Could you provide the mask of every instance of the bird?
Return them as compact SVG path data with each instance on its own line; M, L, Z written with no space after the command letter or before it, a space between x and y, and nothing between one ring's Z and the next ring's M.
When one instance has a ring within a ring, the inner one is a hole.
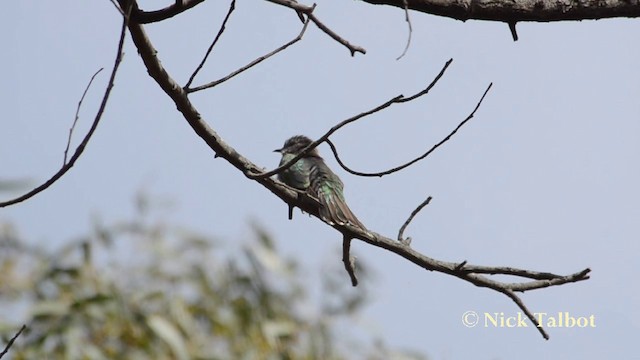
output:
M278 179L291 187L304 191L319 200L319 215L323 220L331 225L344 225L348 224L366 230L365 226L360 222L347 205L344 196L344 184L340 179L325 163L315 147L292 165L278 174ZM291 160L314 141L303 135L296 135L286 140L282 148L273 150L282 154L280 166Z

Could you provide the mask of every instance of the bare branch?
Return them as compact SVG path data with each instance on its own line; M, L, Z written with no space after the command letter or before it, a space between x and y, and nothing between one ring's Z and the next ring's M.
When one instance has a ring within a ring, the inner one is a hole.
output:
M352 57L358 52L366 55L366 50L360 46L354 45L349 42L345 39L341 37L333 31L323 23L312 13L307 13L308 18L312 20L319 29L320 29L332 38L347 48L350 52Z
M411 238L410 237L406 239L403 238L403 234L406 228L417 214L426 206L429 204L432 199L431 195L429 197L414 209L403 225L401 227L399 230L398 237L397 236L398 241L403 242L407 245L409 245L411 240Z
M456 134L461 127L471 120L480 106L488 92L492 88L492 83L490 83L473 110L461 123L444 138L423 154L416 158L404 164L385 171L373 173L366 173L353 170L345 165L343 161L339 157L336 147L332 143L328 142L329 145L339 165L346 171L352 174L365 177L380 177L391 174L406 168L423 159L430 155L434 151L449 140ZM406 99L402 99L402 102L412 100L412 98L408 98Z
M67 157L74 129L76 125L79 118L79 112L83 101L92 83L95 78L104 68L100 68L91 78L84 91L78 103L73 124L69 130L69 134L67 144L64 153L63 166L67 164Z
M2 352L0 352L0 358L4 357L5 353L6 355L7 353L15 341L22 332L26 329L26 325L24 323L22 326L16 334L11 338Z
M189 83L185 86L184 91L188 93L191 93L210 88L214 87L234 77L258 64L272 56L284 50L290 46L301 40L303 36L307 29L309 20L307 19L303 26L301 31L295 38L271 52L256 59L244 66L237 70L222 78L203 85L192 88L188 87Z
M346 233L372 245L386 249L397 254L423 268L430 271L436 271L452 275L480 287L486 287L502 293L508 296L526 313L531 314L519 298L513 293L517 291L521 292L581 281L589 279L590 268L570 275L562 276L546 273L506 267L487 267L472 265L467 265L466 261L460 264L440 261L421 254L402 243L371 232L366 232L358 229L333 226L344 234ZM532 277L553 277L553 279L532 281L523 283L509 283L493 280L480 273L490 274L509 275ZM545 339L548 339L548 335L540 326L538 329ZM538 324L535 318L529 317L537 328ZM472 269L480 269L478 273L470 271Z
M226 29L226 25L232 13L235 9L235 0L232 0L228 11L219 29L217 34L202 60L198 66L189 79L187 83L184 87L188 89L197 74L201 69L206 61L212 50L225 30Z
M492 267L478 266L466 265L466 260L458 265L458 270L465 271L473 273L494 275L497 274L506 275L510 275L527 278L538 280L549 280L563 278L563 276L547 272L536 272L528 270L525 270L508 267Z
M508 288L514 291L522 292L532 290L540 289L548 287L561 285L588 279L589 278L588 274L592 271L588 268L570 275L564 276L549 280L540 280L532 281L524 283L516 283L508 284ZM523 272L526 270L520 270L519 268L519 272Z
M159 22L175 16L187 10L188 10L205 1L206 0L180 0L182 1L177 1L173 4L159 10L151 11L144 11L139 9L136 5L131 15L131 20L143 24L157 22Z
M114 84L115 77L123 56L122 50L124 45L128 17L124 16L123 22L117 50L117 54L115 59L110 78L104 94L98 111L91 127L81 142L76 149L73 155L68 162L63 166L49 179L41 185L37 187L25 194L16 198L6 201L0 203L0 208L19 203L32 197L45 190L62 177L65 173L71 169L82 154L98 125L101 119ZM131 10L131 4L127 7L122 7L127 9L128 14Z
M499 1L473 0L363 0L371 4L382 4L394 6L403 9L405 1L407 1L409 9L417 11L464 21L472 19L505 22L507 23L529 21L544 22L574 20L581 20L626 17L640 17L640 1L634 0L583 0L579 1L565 0L538 0L534 1L524 0Z
M332 30L319 20L313 13L313 11L316 5L310 6L303 5L293 0L268 0L266 1L294 9L298 14L302 13L306 14L308 18L307 20L311 20L321 30L348 49L353 57L357 51L358 52L366 55L366 50L361 47L350 43Z
M447 262L430 258L399 242L376 233L351 226L335 224L331 226L342 234L343 238L358 239L372 245L392 252L429 271L435 271L454 276L477 286L484 287L506 294L520 305L507 291L515 292L531 290L549 286L556 286L588 279L589 269L567 276L521 283L508 283L494 280L484 274L494 274L515 275L527 273L527 270L499 267L494 268L471 265L465 263ZM226 160L248 177L261 173L262 169L243 156L221 138L203 119L201 115L190 101L185 91L168 74L157 57L157 53L140 24L130 23L129 27L132 37L149 74L173 101L188 123L195 131L219 157ZM313 216L320 218L317 205L302 201L299 194L277 180L268 177L258 176L255 180L288 204L294 204ZM327 136L339 128L340 123L329 132ZM367 114L363 114L347 121L354 121ZM472 273L472 269L481 269L482 273ZM399 99L394 97L388 106ZM543 273L529 272L534 275ZM342 126L349 122L343 122Z
M352 286L358 286L358 281L357 277L355 273L355 258L350 255L351 238L345 235L343 237L343 256L342 260L344 264L346 270L351 280Z
M408 6L408 2L407 0L403 0L404 4L405 16L405 21L407 22L409 31L406 45L402 53L396 60L400 60L403 56L404 57L408 50L410 46L412 35L412 26L409 13Z
M336 150L332 143L327 138L341 128L349 124L367 116L380 111L396 103L402 103L413 100L428 93L428 92L437 82L443 75L448 67L452 63L453 59L449 59L445 64L438 75L434 79L425 89L407 98L402 95L399 95L374 108L347 119L337 124L317 140L308 145L305 149L285 163L275 169L267 172L246 174L249 178L254 179L264 178L272 176L286 169L303 157L309 152L323 142L329 143L333 150ZM344 164L342 164L340 159L336 155L336 158L343 168L344 168ZM346 168L345 169L349 172L354 173ZM334 151L334 154L338 153Z

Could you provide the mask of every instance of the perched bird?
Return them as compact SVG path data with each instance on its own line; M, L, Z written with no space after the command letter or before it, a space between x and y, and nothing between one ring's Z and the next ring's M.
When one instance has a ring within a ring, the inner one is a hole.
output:
M337 175L332 172L318 153L317 149L313 149L299 160L288 168L278 174L278 179L288 185L297 189L305 191L320 201L319 213L321 218L331 224L343 225L347 223L362 229L366 229L349 208L346 203L343 192L344 185ZM282 154L280 165L284 164L300 153L313 142L310 138L298 134L285 141L283 148L274 150Z

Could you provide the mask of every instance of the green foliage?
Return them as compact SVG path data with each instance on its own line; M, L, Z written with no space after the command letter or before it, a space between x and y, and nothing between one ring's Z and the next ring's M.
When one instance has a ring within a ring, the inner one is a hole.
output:
M29 247L8 224L0 228L0 308L14 312L14 319L0 315L0 331L4 343L24 321L29 328L11 348L9 357L16 359L314 359L389 358L391 352L381 345L365 345L341 335L340 321L347 321L362 308L366 293L362 288L352 289L337 260L334 269L322 271L320 294L312 298L322 299L319 304L309 300L310 284L305 282L305 270L293 260L278 253L273 240L264 230L254 226L255 238L239 250L224 250L210 238L148 219L145 202L139 202L140 216L135 220L106 227L96 223L91 235L55 251L47 252Z

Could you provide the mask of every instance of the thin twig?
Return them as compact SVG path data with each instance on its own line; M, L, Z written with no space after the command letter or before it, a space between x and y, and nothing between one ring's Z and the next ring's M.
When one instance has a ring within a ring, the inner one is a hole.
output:
M352 286L358 286L358 281L357 277L355 273L355 257L350 256L350 247L352 239L345 234L343 237L343 256L342 260L344 264L346 270L351 280Z
M528 270L524 270L510 267L492 267L478 266L466 265L466 261L461 263L461 264L458 270L473 273L495 275L493 274L509 275L533 279L538 280L551 280L561 278L563 278L563 276L555 274L548 272L536 272Z
M358 52L366 55L366 50L359 46L352 44L337 34L323 23L313 14L312 14L316 4L309 6L304 5L292 0L267 0L267 1L293 9L299 13L303 13L307 15L307 20L311 20L317 27L339 43L346 47L350 52L353 57L357 51Z
M368 177L380 177L391 174L406 168L423 159L430 155L434 151L453 137L463 125L473 118L488 92L492 86L491 82L471 113L460 123L444 138L433 146L426 152L418 157L404 164L385 171L373 173L367 173L356 171L346 166L339 156L336 148L332 143L328 143L339 165L346 171L357 176Z
M407 240L403 238L403 234L406 228L417 214L426 206L429 204L433 197L429 196L428 196L426 200L422 202L419 206L415 208L405 222L401 227L399 231L397 239L402 242Z
M409 31L407 42L403 52L402 53L396 60L400 60L403 56L404 57L408 50L410 46L412 35L412 24L410 18L408 6L408 2L407 0L403 0L404 5L405 17L405 21L407 22Z
M307 15L309 19L314 22L319 29L320 29L332 38L347 48L350 52L352 57L358 52L366 55L366 50L360 46L354 45L349 42L343 38L333 31L323 23L312 13L308 13Z
M19 330L9 341L4 349L0 354L0 358L2 358L8 352L10 348L18 337L26 328L26 324L23 324L21 328Z
M408 99L412 100L428 93L428 92L438 81L443 75L448 67L452 63L453 59L449 59L445 64L439 73L429 85L429 86L416 94L406 98L401 94L374 108L347 119L339 123L333 127L322 136L310 144L298 154L287 162L276 168L270 171L259 173L246 173L246 176L252 179L257 179L269 177L278 173L289 167L323 142L328 142L332 147L332 145L328 139L328 137L344 126L372 114L382 110L396 103L404 103ZM333 154L337 154L335 150ZM341 161L336 157L339 162ZM343 164L340 165L344 168Z
M516 304L527 316L530 320L535 326L541 334L545 340L549 340L549 336L545 329L541 325L530 310L526 306L522 301L519 296L516 295L512 290L506 290L502 292L513 300Z
M47 189L67 172L72 168L83 152L96 129L101 119L114 84L115 77L123 56L122 48L123 49L128 21L128 16L124 16L116 57L111 75L98 111L90 129L76 149L69 161L63 166L48 180L41 185L21 196L4 202L0 202L0 208L19 203L30 198ZM126 13L130 15L131 5Z
M465 260L460 263L456 265L455 269L456 271L460 271L467 263L467 260Z
M303 26L301 31L294 39L283 45L273 51L254 60L248 64L242 67L226 76L222 78L203 85L192 88L184 87L184 92L191 93L210 88L214 87L232 78L249 69L272 56L284 50L295 43L301 40L308 27L309 20L307 19Z
M123 16L124 16L124 12L123 11L120 7L115 0L109 0L114 6L119 13Z
M587 275L591 272L591 268L587 268L581 271L570 275L562 276L561 277L547 280L539 280L531 281L523 283L515 283L507 284L510 289L514 291L521 292L545 288L547 287L556 286L568 283L585 280L591 278ZM506 275L514 275L512 274L507 274L500 272L495 272L495 274ZM528 272L528 270L518 270L524 272Z
M195 77L204 65L206 61L212 50L225 30L226 29L226 25L232 13L235 9L235 0L232 0L228 11L218 31L218 32L202 60L189 79L187 83L184 87L189 88Z
M64 153L63 166L66 165L68 152L70 145L74 129L75 129L77 122L79 118L79 112L83 101L92 83L95 78L104 68L100 68L91 78L84 91L78 103L73 123L69 131L68 139L66 147Z

